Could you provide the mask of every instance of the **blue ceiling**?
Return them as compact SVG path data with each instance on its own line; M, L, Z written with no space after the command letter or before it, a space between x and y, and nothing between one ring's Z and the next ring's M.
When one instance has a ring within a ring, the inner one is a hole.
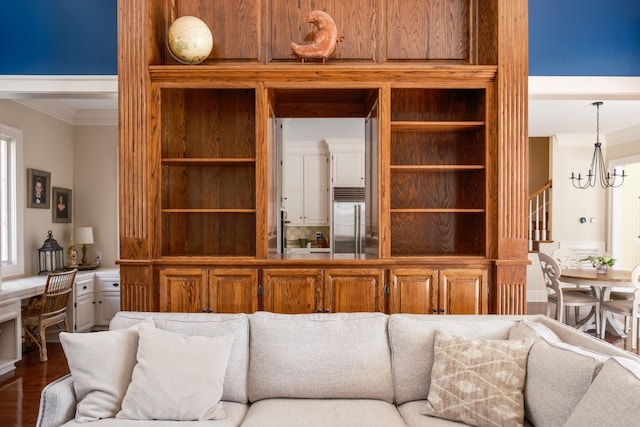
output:
M117 0L15 0L0 2L0 75L117 75ZM529 74L535 76L640 76L640 0L617 0L613 2L598 0L529 0Z

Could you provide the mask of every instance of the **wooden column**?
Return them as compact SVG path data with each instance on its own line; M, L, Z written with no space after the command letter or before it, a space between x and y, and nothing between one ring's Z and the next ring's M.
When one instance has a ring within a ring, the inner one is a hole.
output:
M527 128L528 82L528 5L526 0L497 0L497 29L498 33L497 58L498 67L496 87L497 115L497 233L497 256L492 293L493 311L499 314L520 314L526 312L526 267L528 260L526 209L528 182L528 132Z
M151 289L146 291L140 288L151 282L151 265L131 267L126 264L127 260L147 260L151 258L152 250L150 238L151 222L155 215L150 215L150 204L154 192L150 190L150 182L154 176L149 172L148 135L147 129L149 80L148 75L147 38L149 11L147 0L118 0L118 40L119 150L119 212L121 284L121 309L126 310L153 306Z

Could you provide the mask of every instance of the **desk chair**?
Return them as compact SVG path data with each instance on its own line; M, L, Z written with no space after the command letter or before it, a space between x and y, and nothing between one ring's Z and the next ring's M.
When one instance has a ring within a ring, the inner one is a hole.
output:
M556 319L560 322L567 323L567 319L563 315L563 307L568 311L568 307L574 307L591 306L595 309L596 333L600 330L600 300L597 296L573 290L567 290L561 287L559 279L561 272L561 268L554 258L539 251L538 255L547 291L547 317L551 315L551 304L556 304ZM580 323L576 317L576 324Z
M607 312L625 316L625 321L630 318L631 322L631 346L633 351L637 348L638 338L638 322L640 318L640 265L637 265L632 271L631 276L631 280L635 288L632 294L635 297L631 300L613 300L603 301L601 305L603 323L600 334L601 338L604 339L606 326L606 316Z
M32 341L38 346L40 355L41 362L47 361L46 335L47 329L53 326L57 326L59 330L63 330L68 332L67 313L67 305L72 291L77 269L66 272L49 274L47 280L44 292L41 296L32 298L27 306L22 309L22 324L25 335L26 342Z

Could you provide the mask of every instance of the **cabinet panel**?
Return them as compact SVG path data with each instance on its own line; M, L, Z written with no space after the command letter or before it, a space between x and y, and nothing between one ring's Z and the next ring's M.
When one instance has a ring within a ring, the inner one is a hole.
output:
M284 156L283 165L283 175L282 179L283 185L283 207L287 213L288 220L293 224L299 224L303 223L304 215L304 189L303 185L304 175L304 170L303 155L290 154Z
M283 164L283 205L291 225L304 225L325 226L329 225L328 163L328 156L324 154L294 154L285 154Z
M94 311L95 307L94 300L94 278L90 277L86 278L82 277L76 277L73 290L73 301L70 300L68 304L73 305L72 315L72 319L69 319L69 329L75 332L81 332L90 330L95 325L95 316Z
M391 286L390 295L390 313L430 314L437 310L438 304L437 298L438 294L438 274L437 270L429 269L395 269L390 271L390 282Z
M215 313L252 313L258 310L258 291L257 270L253 269L212 269L209 274L209 305Z
M485 270L473 269L444 269L440 271L440 307L448 314L487 314L488 309L487 302L487 273Z
M159 271L159 296L160 306L159 308L161 312L196 312L207 311L208 307L205 297L207 278L207 271L200 269L164 269Z
M263 2L258 0L215 2L204 0L174 0L166 2L168 9L167 13L169 22L184 15L197 16L205 22L211 31L214 42L214 48L209 56L210 59L217 59L258 60L260 56L260 34L261 30L260 19L263 14L262 7ZM167 48L166 63L178 63L171 58ZM162 40L166 40L165 28L161 28L163 36ZM237 30L242 29L241 35ZM168 24L164 25L168 28Z
M367 312L384 311L383 270L369 269L364 270L356 269L332 269L324 271L324 311L331 312Z
M307 225L313 225L324 226L329 224L329 211L328 174L328 156L324 154L319 155L304 155L304 223Z
M265 269L263 272L263 305L265 311L290 314L315 312L322 311L322 271L315 269Z
M470 42L469 38L470 30L470 0L452 0L419 2L407 0L390 0L387 7L387 59L445 59L468 60L470 55Z
M365 169L364 152L354 153L341 153L337 152L331 154L332 185L335 186L358 187L365 187Z

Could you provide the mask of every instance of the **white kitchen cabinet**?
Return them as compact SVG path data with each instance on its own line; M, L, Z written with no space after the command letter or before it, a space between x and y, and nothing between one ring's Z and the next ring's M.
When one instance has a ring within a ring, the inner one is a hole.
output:
M365 169L364 152L336 152L331 155L332 185L335 187L365 187Z
M331 154L331 185L334 187L365 187L365 148L363 140L353 140L327 139L326 142Z
M286 211L291 225L329 226L329 193L328 188L329 164L328 153L319 151L315 146L294 145L286 147L283 159L283 207Z
M95 302L95 326L108 326L110 321L120 309L120 286L118 277L96 277Z
M94 312L94 274L84 276L76 276L73 292L72 310L69 311L72 315L70 320L69 327L73 332L82 332L90 330L95 325Z

